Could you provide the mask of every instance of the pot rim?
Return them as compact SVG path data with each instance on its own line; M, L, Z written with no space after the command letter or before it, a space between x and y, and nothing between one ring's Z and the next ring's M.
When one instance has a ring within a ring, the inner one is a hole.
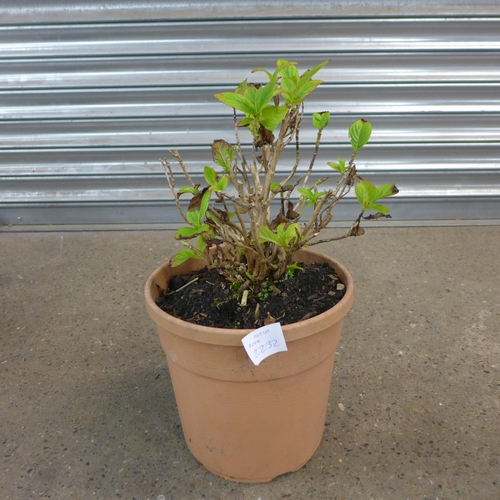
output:
M162 324L169 324L169 330L175 331L176 335L199 342L211 344L230 346L242 346L241 340L248 334L256 329L234 329L210 327L187 322L165 312L156 305L153 294L156 289L155 284L158 277L166 268L170 267L170 263L166 262L152 273L145 284L145 300L148 313L158 326ZM354 295L354 281L347 268L334 259L320 252L304 248L296 253L299 261L302 254L311 257L310 261L328 262L342 280L346 287L346 292L344 296L335 306L320 314L306 320L282 326L284 337L287 342L297 340L314 334L322 330L327 326L342 320L352 306Z

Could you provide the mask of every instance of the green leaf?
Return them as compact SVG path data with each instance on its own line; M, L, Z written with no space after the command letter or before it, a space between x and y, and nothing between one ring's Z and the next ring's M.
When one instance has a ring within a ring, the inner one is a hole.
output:
M234 148L228 143L224 140L220 139L214 141L212 145L212 157L214 162L218 165L222 167L226 173L230 172L234 158Z
M376 197L377 189L372 183L363 179L356 185L355 189L355 193L358 200L363 209L363 210L367 210L369 205L376 201Z
M202 226L198 227L184 227L179 229L175 234L175 239L181 240L182 239L189 239L194 237L208 230L211 227L207 224L203 224Z
M258 98L256 108L257 114L260 114L261 110L270 102L273 97L276 86L276 78L272 78L269 83L257 90L257 94Z
M234 93L239 94L244 94L245 91L248 85L248 80L246 79L242 82L241 82L235 90Z
M377 199L380 199L395 195L399 193L399 191L397 187L393 184L386 184L379 186L377 189Z
M291 263L288 270L288 276L293 277L295 274L295 272L301 270L301 271L305 269L297 264L299 263Z
M200 211L201 210L190 210L192 211L187 211L186 216L186 217L191 225L196 228L200 227L202 224L202 217Z
M264 127L268 130L272 132L275 130L278 125L282 122L288 111L288 108L284 106L279 106L269 105L264 107L261 113L261 122Z
M227 175L225 175L221 177L218 182L213 188L214 191L224 191L227 187L229 183L229 179Z
M292 90L294 91L287 91L283 90L283 85L282 87L282 91L281 93L286 103L290 106L294 106L295 104L296 99L295 98L295 89Z
M281 84L282 94L286 102L291 106L295 106L301 103L322 81L320 80L311 80L311 77L315 74L328 63L328 61L324 61L311 70L306 71L303 75L299 76L298 69L294 66L287 67L281 70L282 79Z
M289 61L282 59L278 59L274 76L276 76L281 73L284 69L290 66L294 66L298 63Z
M298 83L300 78L298 70L295 64L293 64L288 65L282 65L284 66L280 69L280 73L281 75L283 80L289 80L294 83L296 84Z
M307 81L311 79L316 73L329 63L330 60L326 60L315 67L314 68L303 73L300 78L300 83L302 84Z
M206 190L201 199L200 206L199 210L188 210L186 213L186 217L188 221L192 226L196 228L200 228L203 224L203 220L205 216L208 206L212 192L209 188L205 188Z
M299 103L303 101L307 95L309 95L313 90L319 86L322 82L321 80L310 80L299 87L295 95L295 97L298 102Z
M264 242L269 242L274 243L280 246L281 246L281 244L280 239L279 239L277 234L276 234L269 228L265 226L261 226L259 230L259 240L261 243Z
M314 193L310 190L306 188L298 188L297 191L304 196L309 199L313 194Z
M389 208L379 204L370 204L367 208L366 210L373 210L381 212L385 214L387 214L390 212Z
M371 123L363 119L360 119L353 123L349 129L349 135L353 149L357 151L363 147L367 143L370 138L372 130Z
M200 225L202 222L202 220L205 215L208 208L209 203L211 196L211 191L207 189L202 198L202 200L200 206L200 212L201 216Z
M180 250L171 260L171 264L173 267L177 266L190 259L198 259L201 257L191 250Z
M276 193L278 193L282 191L282 189L281 185L277 182L272 182L270 185L270 191Z
M252 70L252 73L261 72L265 72L271 81L274 75L272 74L267 70L263 68L256 68Z
M325 195L326 192L324 191L320 192L315 192L311 201L309 204L309 206L313 206L318 202L321 197Z
M204 238L203 239L203 235L199 235L197 239L197 247L201 254L207 248L207 244Z
M198 193L198 185L197 185L193 187L189 186L184 186L179 189L178 192L179 195L186 193L189 193L195 195Z
M213 186L217 184L218 180L218 175L214 169L209 166L205 166L204 169L204 176L207 183L211 186Z
M287 95L294 96L297 89L297 84L291 79L283 79L281 82L281 89L283 96Z
M244 112L246 114L255 114L255 111L253 103L246 95L242 95L238 93L232 92L223 92L225 93L216 94L215 97L220 101L228 106Z
M363 179L356 185L355 191L357 199L362 206L363 210L377 210L384 213L388 213L389 209L381 205L375 204L379 199L388 197L397 194L399 191L394 184L387 184L383 185L378 188L373 184Z
M330 113L328 112L324 112L320 113L314 113L312 117L312 122L314 127L319 129L323 129L327 126L328 126L330 118Z
M251 103L250 111L245 112L250 115L255 116L259 113L258 104L258 95L259 93L257 88L251 85L248 85L246 90L245 91L244 95L250 104Z
M277 228L277 233L275 233L268 228L261 228L260 241L272 242L285 249L288 250L293 239L296 239L298 236L297 231L298 223L293 223L295 224L290 224L285 230L285 224L280 224ZM261 230L264 229L264 232Z
M346 160L339 158L338 159L338 163L330 162L328 162L328 165L332 168L339 172L342 175L344 175L346 171L346 165L345 167L346 161Z
M297 233L296 229L299 225L295 223L289 225L285 231L284 228L284 224L280 224L277 229L282 245L286 249L288 249L292 240L297 238Z
M298 188L298 192L302 194L308 201L308 206L314 206L318 201L325 193L325 191L321 192L315 192L309 189L303 188Z
M247 117L243 119L238 123L238 126L242 127L243 126L248 125L254 122L255 120L255 118L253 117Z

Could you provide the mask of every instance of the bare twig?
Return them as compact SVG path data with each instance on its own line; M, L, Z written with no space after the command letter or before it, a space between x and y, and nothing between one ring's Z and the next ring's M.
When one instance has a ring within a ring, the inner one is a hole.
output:
M166 295L171 295L178 292L183 289L197 281L200 278L196 277L195 278L177 289L167 293Z
M174 198L175 203L178 210L185 222L189 224L189 222L181 206L178 194L175 188L175 179L169 162L165 158L160 160L161 164L162 163L170 190Z
M181 156L178 151L179 150L169 150L169 152L178 162L186 178L193 188L196 185L190 176Z

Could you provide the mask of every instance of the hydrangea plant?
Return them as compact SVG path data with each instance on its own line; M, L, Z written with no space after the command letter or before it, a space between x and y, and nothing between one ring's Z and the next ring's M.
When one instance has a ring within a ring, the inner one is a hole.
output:
M253 84L245 80L233 91L214 95L218 100L233 109L235 140L232 144L220 139L212 143L212 158L214 166L204 166L204 186L194 182L178 150L169 151L180 167L187 184L177 189L173 168L165 158L161 160L178 210L186 225L174 234L186 247L171 259L173 267L191 258L204 259L209 266L217 268L227 279L238 294L247 289L259 293L265 280L285 278L300 266L294 261L294 254L301 248L363 234L365 230L360 226L363 220L390 217L388 208L379 201L395 194L399 191L394 184L375 185L358 175L354 161L359 151L369 141L372 130L371 123L361 118L354 122L348 131L352 152L350 158L327 162L337 179L333 188L323 188L326 178L310 182L324 131L329 125L330 113L326 111L312 114L312 124L317 131L314 150L306 171L298 171L301 159L299 135L304 115L304 101L322 82L314 77L328 62L327 60L300 75L296 63L280 59L273 73L260 68L253 70L265 72L269 81L265 84ZM318 239L319 234L332 221L334 207L353 189L360 206L360 213L345 234L325 239ZM288 172L277 171L282 152L289 146L295 149L295 160ZM252 146L243 147L239 131L244 127L251 132Z

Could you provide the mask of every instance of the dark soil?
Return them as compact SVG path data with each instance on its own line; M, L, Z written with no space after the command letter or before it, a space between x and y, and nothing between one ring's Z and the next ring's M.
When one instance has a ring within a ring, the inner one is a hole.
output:
M294 276L280 281L268 281L260 294L249 294L246 307L240 305L241 298L236 296L229 283L214 269L205 268L191 273L174 277L170 282L167 291L160 290L161 295L156 302L160 308L170 314L183 320L202 325L223 328L255 328L278 321L284 325L307 319L322 313L335 305L345 295L345 287L332 268L325 264L301 264L303 270L296 271Z

